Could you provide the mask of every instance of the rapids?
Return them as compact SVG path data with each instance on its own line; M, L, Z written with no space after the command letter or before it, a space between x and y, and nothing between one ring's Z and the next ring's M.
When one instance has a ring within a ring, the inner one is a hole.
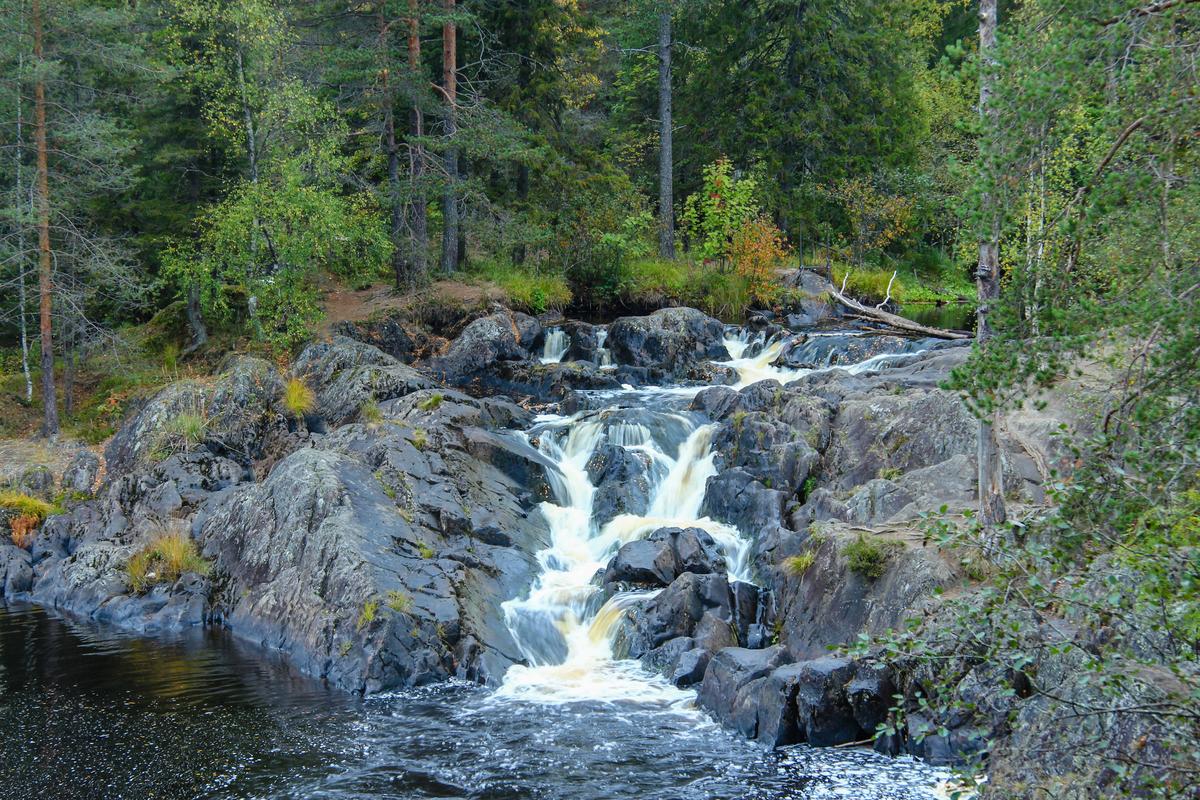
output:
M521 435L545 457L552 496L537 509L548 522L549 542L537 556L541 572L526 593L503 603L504 617L527 665L513 666L496 689L454 682L362 699L349 698L295 673L275 656L236 642L217 628L149 640L30 608L0 606L0 796L219 798L540 798L584 800L615 798L858 798L862 800L919 800L937 797L946 773L909 759L888 759L864 750L789 748L774 753L716 726L695 707L695 694L613 654L613 640L623 614L647 592L605 593L593 580L621 545L666 526L706 528L726 557L731 578L751 582L747 533L701 515L706 483L716 472L711 444L715 425L688 407L701 385L583 392L581 410L569 416L543 415ZM646 461L651 490L646 515L621 514L601 524L592 512L597 489L588 473L588 461L602 445L622 447ZM789 341L733 332L725 343L741 387L766 377L787 382L810 371L773 365ZM559 362L570 349L570 337L558 329L547 336L542 361ZM889 357L870 358L850 370L873 369ZM599 336L600 360L612 364Z

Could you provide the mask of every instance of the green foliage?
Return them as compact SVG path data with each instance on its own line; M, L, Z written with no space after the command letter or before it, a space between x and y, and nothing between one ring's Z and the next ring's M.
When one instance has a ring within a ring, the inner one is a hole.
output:
M196 242L183 242L163 252L163 273L183 287L198 287L206 314L216 319L228 319L232 313L246 314L255 333L276 347L286 348L306 339L321 316L314 279L322 271L349 277L368 271L377 271L390 258L391 246L378 221L378 211L365 195L347 198L306 180L295 161L280 165L279 181L243 182L225 200L204 213Z
M189 572L205 575L211 570L211 563L201 557L194 541L185 532L161 534L134 553L126 563L126 579L133 592L140 594L157 584L172 584L184 574Z
M681 230L691 247L701 259L728 259L737 232L757 215L759 206L757 198L758 184L755 178L748 176L735 176L731 160L723 156L703 169L703 181L700 189L685 200L680 219Z
M422 541L417 543L417 551L421 558L428 560L434 558L436 554L433 548L427 543Z
M879 542L860 535L843 547L842 553L846 557L849 568L869 580L875 580L882 576L886 570L887 564L892 554L896 549L894 543L886 542Z
M477 276L497 285L504 293L512 307L533 313L539 314L551 309L562 310L573 300L571 290L563 276L554 272L540 272L536 268L520 267L499 260L489 259L480 263L477 269Z

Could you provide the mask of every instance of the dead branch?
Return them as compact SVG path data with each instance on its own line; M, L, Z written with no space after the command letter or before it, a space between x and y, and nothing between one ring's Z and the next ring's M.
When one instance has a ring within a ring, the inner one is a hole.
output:
M902 317L874 308L866 306L844 294L844 287L845 281L843 281L843 290L831 288L830 295L842 305L860 317L875 321L899 330L931 337L952 340L960 340L972 338L969 334L925 326Z

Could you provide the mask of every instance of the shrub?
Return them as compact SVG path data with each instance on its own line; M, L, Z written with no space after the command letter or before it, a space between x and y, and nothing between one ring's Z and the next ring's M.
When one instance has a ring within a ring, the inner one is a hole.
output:
M801 577L814 565L816 558L815 552L808 550L800 554L786 558L783 563L784 570L790 575L794 577Z
M870 580L874 580L882 576L894 547L890 544L886 544L867 540L861 533L857 539L847 544L843 550L851 570Z
M412 603L411 599L405 592L393 590L387 593L386 600L386 604L389 609L398 613L406 613L411 609Z
M734 236L744 224L756 216L758 210L757 183L752 177L735 178L731 161L723 156L703 169L703 185L700 191L686 198L680 220L681 231L693 249L706 259L724 259L728 257Z
M152 586L161 583L173 583L185 573L194 572L203 575L209 572L211 564L200 556L195 542L186 533L179 532L160 535L132 555L126 565L126 577L131 588L137 593L142 593Z
M780 292L776 282L776 270L788 259L789 253L782 233L768 217L763 215L745 222L733 236L729 254L735 273L746 281L749 292L759 303L771 303Z
M14 545L23 549L28 549L32 543L36 529L41 521L38 517L30 514L19 514L10 519L11 538Z
M316 401L315 394L311 388L300 378L291 378L286 384L284 396L284 404L294 417L301 417L309 413L314 409Z

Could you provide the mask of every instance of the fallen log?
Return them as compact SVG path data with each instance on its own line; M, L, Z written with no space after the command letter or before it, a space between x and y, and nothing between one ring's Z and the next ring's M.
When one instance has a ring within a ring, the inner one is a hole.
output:
M925 326L902 317L886 312L879 308L866 306L847 296L835 287L830 287L831 296L855 315L861 318L882 323L896 329L931 337L952 340L960 340L973 338L970 334Z

